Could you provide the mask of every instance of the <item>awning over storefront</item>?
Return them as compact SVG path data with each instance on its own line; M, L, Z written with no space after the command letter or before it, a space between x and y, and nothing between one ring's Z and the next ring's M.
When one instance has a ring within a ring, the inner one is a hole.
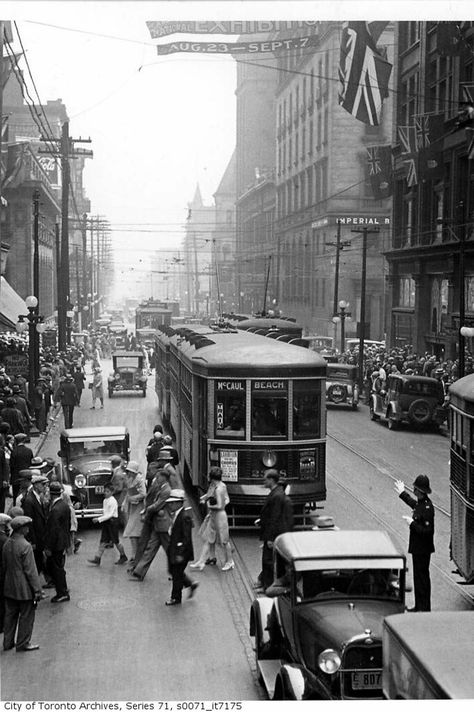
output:
M0 332L11 331L15 331L15 326L18 320L20 314L26 315L28 312L25 302L17 293L2 275L0 282Z

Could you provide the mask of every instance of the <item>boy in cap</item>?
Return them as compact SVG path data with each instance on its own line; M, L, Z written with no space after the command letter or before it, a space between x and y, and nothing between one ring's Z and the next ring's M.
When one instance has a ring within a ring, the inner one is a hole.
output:
M103 514L99 517L95 517L92 521L103 525L97 554L93 559L89 559L88 562L99 566L101 562L101 557L107 547L107 543L111 542L115 545L120 555L119 559L115 563L118 565L126 564L127 560L123 546L120 542L119 537L118 503L114 496L114 489L112 483L107 483L104 487Z
M400 480L396 481L394 487L399 496L413 511L412 517L403 516L410 526L408 553L412 553L415 606L407 610L411 612L431 610L431 588L429 568L431 555L434 551L434 507L428 496L431 492L429 478L425 475L420 474L415 479L413 487L416 500L406 492L404 483Z
M182 601L182 588L190 588L189 598L191 598L198 586L198 582L193 582L185 573L186 565L194 558L192 539L192 533L193 522L188 509L184 509L184 489L172 489L166 503L172 522L169 529L170 539L167 553L168 557L169 571L172 578L172 589L170 598L164 604L168 606L180 605Z
M39 650L39 645L30 643L34 624L36 603L41 599L42 593L31 544L24 538L32 519L25 516L19 516L12 519L10 523L12 534L4 545L2 555L4 582L5 610L3 647L6 652L16 646L17 652Z

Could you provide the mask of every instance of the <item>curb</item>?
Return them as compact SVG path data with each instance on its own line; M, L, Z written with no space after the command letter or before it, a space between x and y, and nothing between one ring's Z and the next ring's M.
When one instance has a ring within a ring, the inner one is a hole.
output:
M48 421L47 429L45 433L41 435L36 439L32 448L35 457L37 456L50 434L53 424L50 418ZM49 413L49 418L52 416L56 419L59 414L61 409L60 405L56 406L51 406Z

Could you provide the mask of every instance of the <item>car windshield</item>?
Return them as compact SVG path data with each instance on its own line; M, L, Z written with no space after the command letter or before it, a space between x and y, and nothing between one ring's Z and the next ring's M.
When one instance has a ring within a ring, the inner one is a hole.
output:
M103 455L122 454L124 451L124 440L99 440L93 440L78 442L70 442L70 457L73 459L84 456L95 455Z
M306 602L315 598L346 597L373 597L394 600L401 600L401 595L399 582L401 573L396 569L380 568L372 569L349 569L311 570L298 573L296 581L297 602Z
M139 357L115 357L115 368L140 368L140 361Z

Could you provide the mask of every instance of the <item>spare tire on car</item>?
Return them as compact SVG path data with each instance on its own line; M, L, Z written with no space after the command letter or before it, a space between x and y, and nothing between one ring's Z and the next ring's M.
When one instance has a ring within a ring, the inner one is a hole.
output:
M341 403L346 399L347 395L347 390L345 386L340 384L332 384L328 389L327 393L329 400L336 404Z
M432 415L430 404L424 399L415 399L411 404L408 411L408 417L411 423L415 425L425 425L429 423L431 419Z

